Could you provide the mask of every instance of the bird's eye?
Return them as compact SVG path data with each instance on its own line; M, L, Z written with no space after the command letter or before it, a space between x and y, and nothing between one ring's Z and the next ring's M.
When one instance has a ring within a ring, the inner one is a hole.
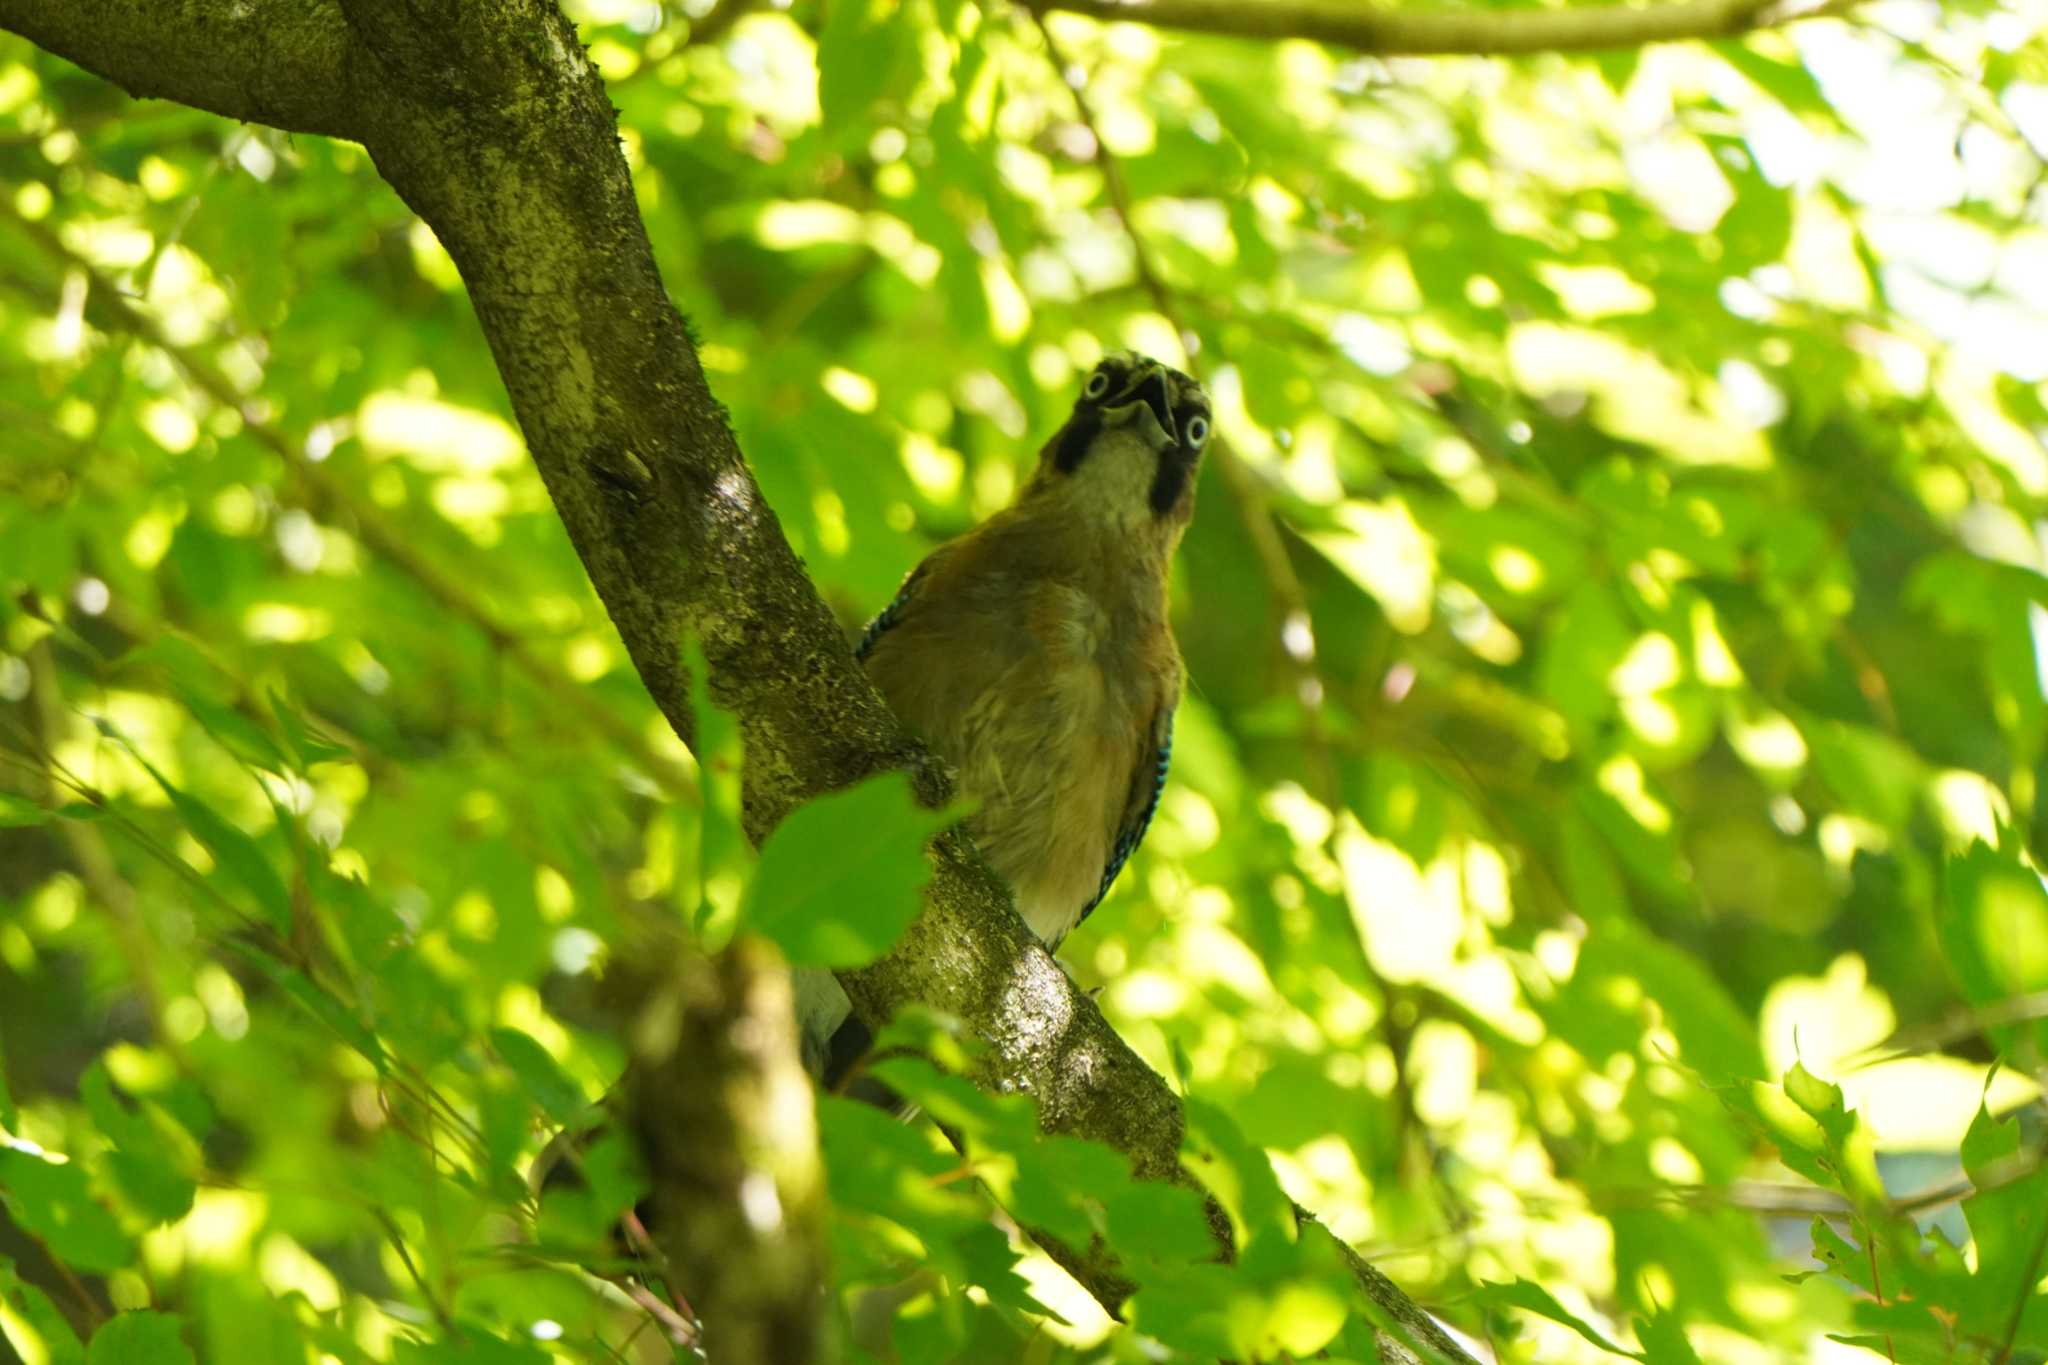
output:
M1204 444L1209 433L1209 421L1199 414L1191 417L1185 426L1185 439L1190 446L1198 449Z
M1110 377L1106 371L1097 370L1089 379L1084 389L1084 397L1091 399L1098 399L1106 395L1110 386Z

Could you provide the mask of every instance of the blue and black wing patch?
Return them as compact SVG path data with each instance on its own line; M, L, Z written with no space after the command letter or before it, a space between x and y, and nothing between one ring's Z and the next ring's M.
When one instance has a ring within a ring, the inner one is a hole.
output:
M907 575L893 600L865 626L854 648L855 661L865 661L879 639L900 621L912 601L931 562L928 558Z
M1134 779L1131 804L1113 845L1097 891L1081 912L1080 919L1085 919L1107 894L1123 867L1144 839L1166 783L1172 750L1172 712L1168 708L1156 728L1156 748L1143 761Z

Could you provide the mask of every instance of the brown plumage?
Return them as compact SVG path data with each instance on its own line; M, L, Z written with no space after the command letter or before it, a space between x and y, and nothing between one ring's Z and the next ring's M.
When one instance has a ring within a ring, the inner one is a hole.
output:
M1193 512L1194 478L1210 424L1209 401L1195 380L1145 357L1119 354L1096 367L1068 421L1041 451L1037 469L1015 504L928 555L866 632L856 653L897 715L955 769L960 790L980 806L969 827L986 859L1014 888L1017 908L1040 938L1053 948L1103 895L1146 829L1163 779L1183 670L1167 616L1168 565ZM821 1070L824 1044L845 1014L844 998L828 978L798 982L808 1051Z

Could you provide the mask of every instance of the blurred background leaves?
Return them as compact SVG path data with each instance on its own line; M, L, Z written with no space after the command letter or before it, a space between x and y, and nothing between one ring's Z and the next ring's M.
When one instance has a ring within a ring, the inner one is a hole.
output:
M1006 503L1102 349L1135 346L1201 373L1230 456L1209 461L1174 592L1189 671L1171 782L1146 847L1062 955L1134 1046L1192 1097L1198 1156L1246 1239L1240 1272L1206 1265L1197 1209L1032 1131L1027 1110L896 1059L882 1077L962 1133L969 1155L838 1099L822 1107L843 1349L923 1362L1370 1355L1339 1270L1258 1213L1285 1191L1502 1360L1601 1360L1603 1340L1655 1360L2036 1360L2047 1350L2038 1095L2048 1037L2048 900L2038 874L2048 629L2048 234L2041 228L2048 61L2034 8L1888 1L1736 40L1571 57L1389 60L943 0L713 7L590 0L570 7L607 82L661 268L782 525L851 630L928 548ZM561 1117L604 1091L623 1061L592 988L634 917L680 913L714 940L744 911L727 772L710 787L646 700L530 466L450 259L353 147L141 103L13 39L0 44L0 1182L0 1337L26 1358L268 1360L659 1359L670 1349L628 1297L593 1279L605 1215L534 1220L520 1173ZM1022 1221L1117 1245L1142 1286L1122 1328L991 1214L987 1187ZM636 1177L614 1149L585 1154L593 1188L626 1200ZM806 833L800 877L849 841L856 819ZM943 1060L943 1020L912 1029Z

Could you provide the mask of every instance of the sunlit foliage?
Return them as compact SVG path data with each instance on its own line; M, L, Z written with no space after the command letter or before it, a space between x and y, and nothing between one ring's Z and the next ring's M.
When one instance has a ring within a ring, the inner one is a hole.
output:
M2015 1361L2048 1352L2039 1081L2048 1065L2048 898L2036 869L2048 703L2048 231L2048 59L2037 6L1877 4L1730 41L1569 58L1379 60L943 0L718 9L707 23L641 0L573 6L612 95L656 254L750 462L819 587L852 628L929 546L1003 505L1103 348L1131 346L1186 364L1208 382L1229 456L1210 459L1175 586L1189 676L1170 785L1147 845L1062 956L1126 1038L1190 1097L1192 1148L1240 1224L1244 1269L1215 1268L1192 1195L1133 1184L1100 1149L1034 1140L1026 1099L988 1099L902 1061L890 1078L970 1138L979 1186L935 1134L837 1098L822 1105L840 1305L930 1267L879 1310L904 1361L1240 1359L1362 1350L1356 1295L1278 1211L1289 1194L1500 1360ZM715 938L741 913L728 793L706 794L633 673L530 466L453 263L354 147L141 103L12 38L0 43L0 1328L24 1358L246 1361L662 1358L669 1347L627 1298L586 1275L608 1218L570 1206L536 1220L522 1173L551 1130L613 1082L623 1059L594 986L627 919L676 913ZM1025 1221L1120 1247L1141 1289L1121 1327L990 1212L992 1194Z

